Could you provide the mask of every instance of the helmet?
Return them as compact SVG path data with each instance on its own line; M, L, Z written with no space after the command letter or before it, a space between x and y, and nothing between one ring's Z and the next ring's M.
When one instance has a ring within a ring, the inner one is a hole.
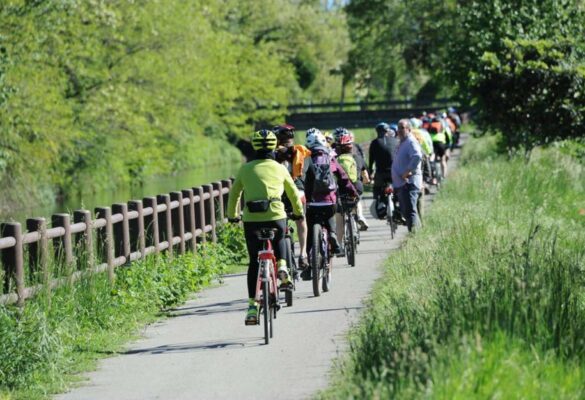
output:
M393 123L389 125L390 129L391 130L395 132L395 133L398 132L398 125L395 123Z
M347 145L353 143L354 139L354 136L352 132L348 130L345 130L345 131L339 134L335 137L335 143L341 145Z
M325 147L327 147L327 142L324 136L321 132L317 132L307 137L307 147L310 149L320 146Z
M306 132L306 137L308 140L308 137L317 133L321 134L321 131L319 129L312 127L313 128L309 128Z
M331 145L334 141L335 140L332 133L328 131L324 131L323 134L328 144Z
M455 108L453 107L448 107L447 112L450 113L455 113L457 112Z
M295 131L295 127L291 125L287 124L284 124L280 125L274 126L272 130L276 135L279 139L286 138L286 139L290 139L294 138Z
M417 118L411 118L410 121L412 127L416 129L421 128L422 124L422 120Z
M380 135L382 135L391 130L391 128L389 124L384 122L380 122L375 128L376 132Z
M253 149L257 151L260 150L269 150L271 151L275 149L277 144L277 139L275 133L267 129L263 129L258 131L253 134L251 140Z
M339 137L345 134L349 133L349 132L346 128L342 127L337 127L339 128L335 128L333 132L333 138L334 136L336 143Z

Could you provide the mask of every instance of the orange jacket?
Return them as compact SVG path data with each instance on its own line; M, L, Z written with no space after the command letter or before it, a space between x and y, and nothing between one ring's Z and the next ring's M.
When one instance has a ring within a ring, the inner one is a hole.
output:
M294 145L293 148L292 171L291 175L292 175L293 180L298 178L302 176L304 163L305 158L311 156L311 151L303 145Z

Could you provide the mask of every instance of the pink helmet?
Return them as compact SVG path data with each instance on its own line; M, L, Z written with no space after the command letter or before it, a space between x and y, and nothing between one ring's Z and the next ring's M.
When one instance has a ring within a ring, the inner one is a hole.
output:
M354 142L354 136L352 132L348 130L345 130L345 131L337 135L336 134L335 140L336 138L336 144L342 145L346 145L351 144Z

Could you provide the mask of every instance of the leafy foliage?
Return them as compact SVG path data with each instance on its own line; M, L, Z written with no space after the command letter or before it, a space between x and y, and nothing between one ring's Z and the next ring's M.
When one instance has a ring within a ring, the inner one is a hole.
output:
M391 0L354 0L346 7L353 46L347 69L372 97L414 95L417 91L422 96L453 92L466 104L474 106L480 117L478 121L484 131L503 131L504 145L509 151L524 150L528 155L533 147L561 139L581 136L585 125L585 93L584 89L585 55L585 4L579 0L529 0L520 2L508 0L483 1L475 0L452 0L438 3L426 0L403 2Z
M237 150L226 151L227 143L248 135L258 121L273 122L282 120L287 102L305 97L331 96L334 88L339 92L341 78L329 72L344 61L348 44L343 17L329 28L320 22L336 19L340 10L324 8L320 2L223 0L207 4L203 2L136 0L124 2L39 0L35 1L7 0L0 3L0 186L14 190L2 191L0 201L4 204L34 199L53 189L65 194L75 190L89 192L131 182L138 183L155 174L169 174L181 169L207 165L225 157L238 157ZM295 70L292 60L302 69Z

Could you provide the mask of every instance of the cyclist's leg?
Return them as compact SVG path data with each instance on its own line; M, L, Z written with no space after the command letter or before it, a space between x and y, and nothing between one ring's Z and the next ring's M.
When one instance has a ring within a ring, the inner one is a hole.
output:
M307 238L308 228L306 219L296 221L297 232L299 243L299 260L300 260L299 264L300 268L304 268L307 263ZM303 205L305 216L307 213L307 209L306 204L303 196Z
M258 276L259 265L257 260L258 252L261 248L261 243L254 232L260 227L258 223L252 222L244 222L244 231L249 259L249 263L247 277L247 285L249 302L249 306L246 315L245 322L250 323L256 322L258 310L258 305L255 303L256 287Z
M334 254L341 254L342 250L341 244L338 238L336 233L337 227L335 215L336 208L335 204L330 206L321 206L321 216L323 221L327 227L329 231L329 235L331 239Z

